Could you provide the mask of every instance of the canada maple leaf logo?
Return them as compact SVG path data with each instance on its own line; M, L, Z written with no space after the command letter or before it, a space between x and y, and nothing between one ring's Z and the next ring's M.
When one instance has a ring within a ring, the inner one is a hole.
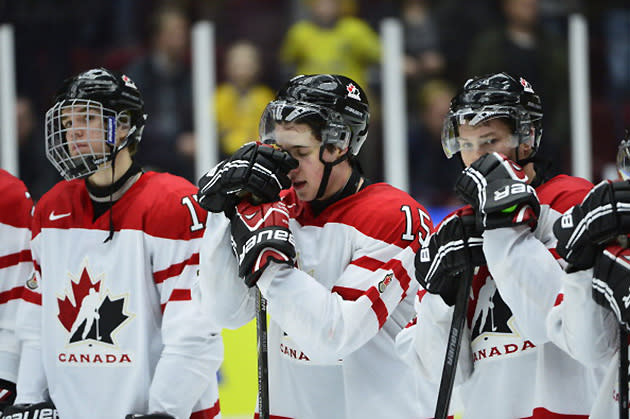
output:
M63 299L58 298L58 305L59 311L58 318L62 325L70 334L69 343L92 339L105 343L114 344L112 333L130 317L124 310L125 297L113 298L101 288L101 279L93 283L88 272L87 267L83 267L78 281L71 280L71 291L67 292Z

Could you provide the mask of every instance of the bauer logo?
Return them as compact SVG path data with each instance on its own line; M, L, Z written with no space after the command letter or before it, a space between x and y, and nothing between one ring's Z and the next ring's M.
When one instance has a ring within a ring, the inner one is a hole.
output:
M85 343L91 345L97 343L105 344L109 346L116 346L115 335L124 324L134 316L126 311L127 296L112 296L104 285L104 274L95 276L91 275L86 262L77 277L70 274L70 281L64 295L57 298L59 312L58 319L63 327L68 333L68 344Z

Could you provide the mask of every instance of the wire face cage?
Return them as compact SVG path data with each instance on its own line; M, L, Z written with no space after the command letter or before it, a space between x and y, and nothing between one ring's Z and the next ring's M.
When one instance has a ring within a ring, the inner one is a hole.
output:
M118 115L116 111L103 107L101 103L93 100L75 99L58 102L47 111L45 121L46 149L46 156L64 178L68 180L88 176L100 169L110 167L113 151L116 144L116 129L118 124L129 125L128 116L124 113Z

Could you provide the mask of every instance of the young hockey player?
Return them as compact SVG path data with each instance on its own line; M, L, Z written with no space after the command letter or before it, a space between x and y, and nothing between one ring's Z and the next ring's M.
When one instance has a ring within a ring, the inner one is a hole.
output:
M195 188L188 181L172 175L143 171L133 160L145 122L142 96L133 81L125 75L100 68L83 72L65 82L57 94L54 106L46 113L46 154L65 180L56 185L37 203L33 219L31 248L37 276L31 287L41 300L28 305L18 329L24 343L18 378L18 396L13 411L35 411L49 396L63 418L123 418L129 416L147 418L213 418L220 414L216 373L223 356L222 340L218 331L191 300L191 288L196 279L200 243L204 231L205 213L195 202Z
M6 171L0 169L0 195L2 199L0 203L0 416L4 408L12 404L15 398L20 346L15 332L18 306L21 300L32 299L33 295L24 287L32 273L31 253L29 245L30 237L31 214L33 203L24 183Z
M417 322L404 330L397 338L397 348L418 373L419 379L439 382L442 369L455 296L465 274L477 266L473 280L456 378L465 418L586 418L593 400L594 382L592 371L582 366L549 341L545 325L547 315L557 301L563 273L554 251L556 241L552 231L553 222L568 208L580 201L592 186L588 181L563 175L548 179L538 150L542 131L542 108L540 99L528 82L503 73L497 73L468 80L453 99L445 121L442 142L448 158L459 153L465 167L456 184L456 191L470 207L459 210L444 220L416 256L416 277L428 293L420 290L416 304Z
M587 196L583 202L568 210L554 225L554 232L558 238L558 253L566 259L568 263L563 283L563 299L550 313L547 325L550 339L576 359L591 367L600 367L606 371L590 417L596 419L618 418L622 409L620 405L624 398L620 395L619 379L628 381L627 370L620 378L620 326L627 340L627 333L630 328L630 304L628 294L630 287L630 250L628 244L630 229L630 137L620 143L617 160L620 177L624 180L614 182L604 181L597 185ZM629 417L626 406L625 417ZM624 395L627 404L628 394Z
M201 253L201 293L210 317L218 319L223 327L238 328L255 317L255 285L266 299L271 320L268 346L270 415L275 418L409 418L430 415L435 390L427 391L417 388L414 376L394 350L395 336L413 315L413 301L417 287L413 280L413 254L430 231L431 221L425 209L407 194L384 183L372 183L362 175L356 157L368 133L368 102L365 93L353 80L339 75L319 74L298 76L290 80L267 107L261 118L260 139L282 149L250 143L209 172L201 181L200 204L212 211L225 211L209 215L207 226L220 236L206 236ZM238 190L247 191L269 203L254 205L245 200L234 206ZM274 203L282 186L292 186Z

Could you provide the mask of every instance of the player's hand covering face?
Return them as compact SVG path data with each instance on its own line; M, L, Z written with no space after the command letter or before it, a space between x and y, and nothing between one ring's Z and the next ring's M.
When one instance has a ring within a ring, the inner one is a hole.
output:
M222 212L231 213L243 196L252 197L252 201L261 202L272 202L277 201L281 190L290 187L291 183L288 176L289 172L297 167L298 162L287 153L274 146L252 142L244 145L229 158L221 162L202 177L199 181L198 202L205 209L212 212Z

